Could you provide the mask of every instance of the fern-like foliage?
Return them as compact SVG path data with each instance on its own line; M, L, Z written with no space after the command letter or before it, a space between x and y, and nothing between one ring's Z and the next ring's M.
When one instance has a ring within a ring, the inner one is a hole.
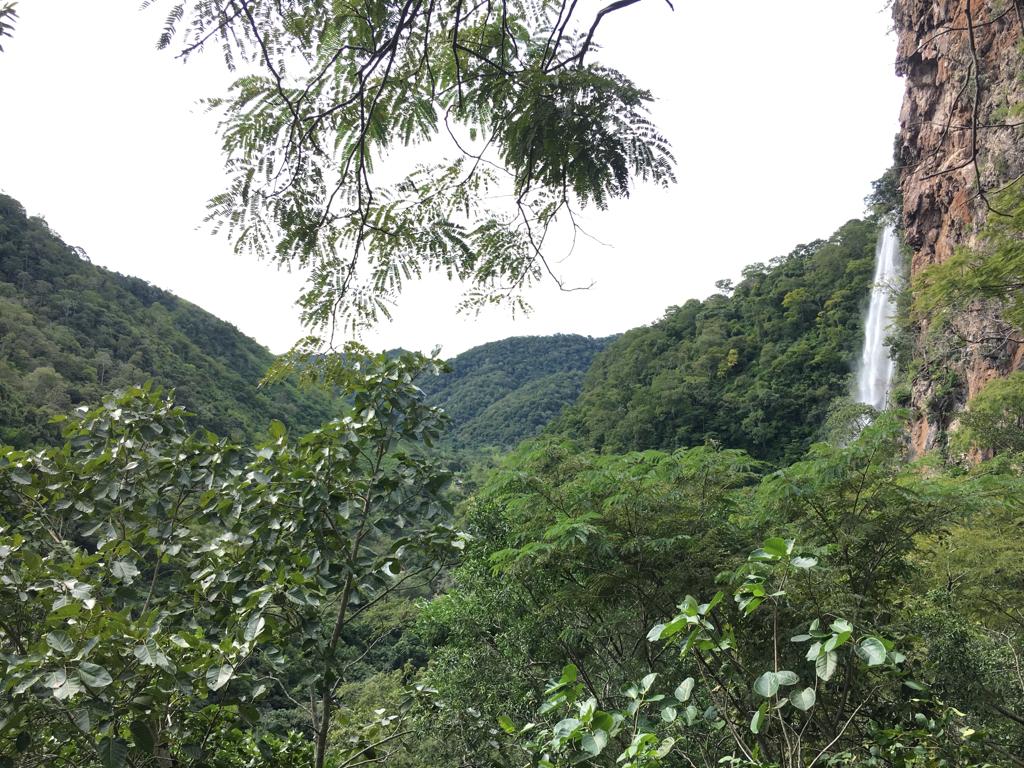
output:
M15 21L17 17L16 2L7 2L0 5L0 39L12 36ZM0 44L0 53L4 50L2 44Z
M573 206L606 207L611 199L628 196L635 180L671 184L674 161L668 142L647 116L652 95L619 72L592 61L594 30L613 8L583 20L575 3L558 0L512 0L472 5L456 0L352 0L330 3L302 3L292 0L194 0L170 5L158 46L180 45L183 58L219 42L229 67L245 68L227 95L208 102L222 114L221 133L230 181L228 188L210 201L209 221L232 237L238 249L309 271L310 281L300 301L305 322L315 330L340 322L356 327L385 317L406 282L435 271L466 285L465 308L521 298L521 288L551 272L543 248L546 231L560 217L572 219ZM395 181L381 169L394 148L430 142L447 135L455 145L454 157L437 158Z

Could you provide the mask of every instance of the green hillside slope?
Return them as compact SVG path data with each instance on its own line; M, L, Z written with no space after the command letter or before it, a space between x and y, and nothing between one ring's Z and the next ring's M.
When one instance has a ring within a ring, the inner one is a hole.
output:
M143 281L94 266L51 232L42 219L27 217L20 203L0 194L0 441L19 446L31 445L55 430L48 423L51 416L79 403L92 402L114 388L151 379L176 390L178 402L196 414L195 422L220 434L252 434L263 431L274 417L297 429L309 429L330 417L332 411L328 399L320 393L302 390L288 382L257 390L257 384L273 359L270 352L232 326L197 307Z
M536 434L577 398L581 388L584 374L595 356L611 340L561 334L541 337L514 337L478 346L451 359L452 373L420 383L431 403L445 409L452 418L450 441L457 448L511 447L520 441Z
M830 401L848 392L849 374L861 344L862 314L871 284L878 225L872 221L851 220L827 240L800 246L787 256L745 268L739 285L720 284L725 293L668 309L660 322L625 333L598 355L586 377L579 401L564 417L561 429L597 449L619 451L693 446L712 438L731 448L743 448L759 458L786 462L800 456L823 424Z

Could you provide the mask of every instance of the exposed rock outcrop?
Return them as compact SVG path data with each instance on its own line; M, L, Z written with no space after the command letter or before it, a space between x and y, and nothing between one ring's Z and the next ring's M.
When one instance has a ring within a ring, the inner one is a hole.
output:
M1024 172L1024 122L1007 116L1008 107L1024 101L1024 51L1020 46L1024 31L1024 0L894 0L893 15L898 41L897 71L907 79L896 155L901 171L904 235L911 254L911 274L949 258L957 246L974 246L978 230L988 214L990 194ZM991 379L1021 367L1024 351L1000 320L998 307L979 303L957 317L952 326L938 333L925 322L916 328L916 356L924 362L913 385L912 402L916 415L911 439L918 453L933 448L967 401Z

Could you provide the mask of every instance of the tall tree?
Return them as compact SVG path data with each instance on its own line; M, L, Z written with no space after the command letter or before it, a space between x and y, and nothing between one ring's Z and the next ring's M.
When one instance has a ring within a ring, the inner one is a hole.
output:
M324 365L350 405L349 413L296 440L276 421L266 442L254 450L188 427L182 410L156 393L137 388L109 398L101 408L80 411L65 423L65 445L36 452L0 449L0 750L0 765L40 765L117 768L226 765L215 756L232 750L233 736L259 719L259 705L276 693L307 713L311 739L294 746L317 768L325 765L338 690L359 655L350 645L352 622L370 608L432 579L463 544L439 515L446 503L438 495L448 478L421 448L437 439L445 418L424 402L412 379L435 366L435 361L409 353L393 358L348 346L344 365ZM367 764L400 724L393 718L347 746L346 756L334 766Z

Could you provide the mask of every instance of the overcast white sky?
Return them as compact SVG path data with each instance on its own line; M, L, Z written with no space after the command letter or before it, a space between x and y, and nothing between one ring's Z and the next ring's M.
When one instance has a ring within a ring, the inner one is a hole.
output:
M604 61L620 68L660 98L653 115L677 155L679 183L669 190L642 187L607 211L585 210L584 225L601 243L581 241L560 268L568 284L596 283L589 291L562 293L548 283L527 295L535 311L524 318L495 307L474 318L454 314L458 291L438 278L406 292L394 321L365 338L375 346L427 349L439 344L447 355L506 336L564 332L602 336L654 321L667 306L708 295L719 278L737 278L744 265L789 252L795 245L831 234L839 225L863 212L863 198L890 163L903 86L893 73L895 45L884 0L737 0L728 4L677 0L675 12L653 0L610 16L600 30ZM0 56L0 188L47 221L67 242L85 248L94 263L148 280L214 313L280 353L302 334L294 304L301 280L232 250L228 240L210 236L202 224L206 198L220 190L223 176L214 119L195 104L200 97L220 94L229 80L215 50L185 65L154 49L165 5L139 12L137 0L21 0L16 32Z

